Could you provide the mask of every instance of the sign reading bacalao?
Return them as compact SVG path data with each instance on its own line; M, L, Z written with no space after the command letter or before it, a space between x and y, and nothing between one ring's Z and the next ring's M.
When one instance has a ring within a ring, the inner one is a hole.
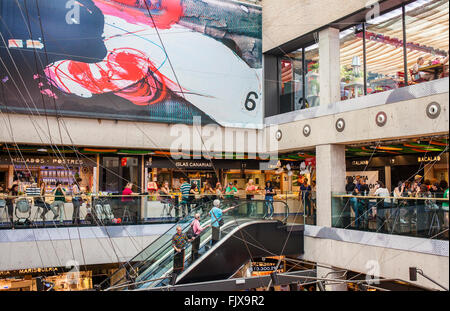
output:
M17 157L0 156L0 164L29 165L38 165L42 166L49 165L55 166L56 165L84 166L94 166L96 165L94 160L85 159L77 158L65 158L47 157L31 156Z
M441 161L441 157L439 156L424 156L422 157L418 157L418 162L437 162Z

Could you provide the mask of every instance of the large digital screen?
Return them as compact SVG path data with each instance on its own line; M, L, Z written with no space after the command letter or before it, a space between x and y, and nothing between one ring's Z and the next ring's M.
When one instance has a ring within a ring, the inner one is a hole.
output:
M222 126L241 127L259 126L262 122L262 60L261 7L243 2L228 0L2 0L0 4L0 58L0 107L1 111L39 115L57 115L171 123L192 123L193 117L200 116L203 123L215 123Z

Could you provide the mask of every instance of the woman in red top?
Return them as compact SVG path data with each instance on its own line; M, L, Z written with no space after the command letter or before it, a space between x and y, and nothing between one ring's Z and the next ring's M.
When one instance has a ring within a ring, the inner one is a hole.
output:
M127 183L127 184L122 193L122 195L125 197L122 197L122 202L129 202L133 200L133 198L127 196L134 195L136 194L134 192L133 194L132 188L133 184L131 183Z

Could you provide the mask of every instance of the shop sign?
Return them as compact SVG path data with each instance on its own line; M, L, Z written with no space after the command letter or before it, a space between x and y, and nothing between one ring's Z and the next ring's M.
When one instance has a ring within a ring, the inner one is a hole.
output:
M418 157L418 161L419 163L426 162L437 162L441 161L441 157L439 156L425 156L423 157Z
M48 157L30 156L18 157L0 156L0 164L28 165L51 166L59 166L63 165L74 166L96 166L95 160L89 160L73 158L58 158Z
M60 272L60 269L56 267L48 267L46 268L31 268L16 270L4 271L0 271L0 277L5 277L21 275L40 274L49 273Z
M209 162L205 161L175 161L175 165L177 168L184 169L212 169L213 167L212 163L210 160Z
M315 167L316 165L316 158L314 157L310 157L312 158L306 158L305 160L305 164L308 166Z
M274 272L278 263L278 260L270 258L265 258L264 260L258 261L253 261L252 264L252 271L255 272ZM278 268L277 272L283 272L284 270L284 263L282 260Z
M369 163L369 161L367 160L363 160L359 161L356 160L352 161L352 165L357 166L368 165Z

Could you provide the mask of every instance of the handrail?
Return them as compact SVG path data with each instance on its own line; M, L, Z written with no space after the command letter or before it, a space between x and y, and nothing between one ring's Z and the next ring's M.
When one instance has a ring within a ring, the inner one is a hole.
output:
M151 243L144 249L136 255L130 260L127 262L133 262L133 259L138 258L142 254L147 251L150 247L156 243L166 235L166 233L170 231L181 222L185 222L186 219L196 212L202 209L202 206L198 206L195 210L191 211L191 215L188 215L181 220L164 233L159 236L156 240ZM133 270L137 270L145 264L149 259L152 256L160 253L161 249L167 248L167 243L162 245L145 259L141 260L137 265L132 266ZM287 203L283 201L274 200L273 203L278 202L284 204L285 210L285 216L282 221L285 224L289 216L289 207ZM245 200L237 203L234 208L238 208L243 205L247 205L250 202L261 202L265 203L265 200ZM110 277L99 285L101 287L109 281L112 277L121 271L117 271ZM119 282L127 276L123 276L117 281ZM208 202L204 204L211 204L211 202ZM128 271L124 272L128 275ZM161 257L158 262L162 260Z
M407 197L379 196L371 196L353 195L349 195L345 194L342 195L332 194L332 197L337 198L347 198L368 199L383 199L404 200L430 200L445 201L449 201L449 199L447 198L427 197Z
M182 218L182 219L177 222L153 241L146 247L131 259L127 261L129 262L133 262L134 261L132 260L137 258L142 254L147 251L149 247L150 247L156 243L164 237L164 236L181 222L190 217L192 217L193 216L189 215L203 209L204 205L211 204L211 202L204 202L204 203L198 206L191 211L191 213ZM112 275L101 283L99 284L100 288L105 282L109 281L112 277L120 272L120 270L118 270ZM142 260L140 265L136 267L132 267L134 268L138 268L142 266L142 262L144 262L148 260L148 256L146 259ZM154 253L157 253L164 245L163 243Z

